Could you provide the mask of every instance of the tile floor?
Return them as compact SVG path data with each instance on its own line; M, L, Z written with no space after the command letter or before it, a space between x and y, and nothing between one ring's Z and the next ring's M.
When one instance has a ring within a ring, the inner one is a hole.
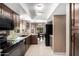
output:
M31 46L27 52L26 52L25 56L65 56L65 53L53 53L53 49L50 47L46 47L44 41L45 40L40 39L42 40L38 40L38 44L36 45L31 45Z

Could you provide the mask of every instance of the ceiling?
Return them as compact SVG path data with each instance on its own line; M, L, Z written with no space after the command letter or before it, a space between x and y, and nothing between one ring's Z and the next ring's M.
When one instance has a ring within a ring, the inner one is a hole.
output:
M53 14L56 15L66 15L66 3L60 3L62 4L58 5Z
M16 13L18 13L19 15L23 15L24 16L25 15L25 19L32 19L33 22L37 21L36 22L40 22L41 19L41 22L44 22L45 21L46 22L53 12L56 15L58 14L59 15L59 14L65 14L66 13L66 4L56 4L56 3L5 3L6 6L7 6L16 12ZM27 17L26 16L27 15ZM28 18L27 18L28 17Z
M26 3L27 6L30 13L31 18L37 20L45 20L47 18L43 16L46 16L44 15L49 9L52 4L50 3L42 3L44 4L40 3L42 4L36 3ZM37 9L36 11L35 7L38 6L40 9L42 6L43 4L43 8L41 10ZM47 15L47 14L46 13L46 15Z
M17 13L21 15L21 14L25 14L26 12L19 3L4 3L4 4Z

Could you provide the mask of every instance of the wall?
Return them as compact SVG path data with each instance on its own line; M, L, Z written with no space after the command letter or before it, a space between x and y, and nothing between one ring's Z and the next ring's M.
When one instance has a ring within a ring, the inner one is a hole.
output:
M54 52L65 52L66 50L66 16L64 15L55 15L54 18Z
M66 55L69 56L70 48L70 5L68 4L66 4Z

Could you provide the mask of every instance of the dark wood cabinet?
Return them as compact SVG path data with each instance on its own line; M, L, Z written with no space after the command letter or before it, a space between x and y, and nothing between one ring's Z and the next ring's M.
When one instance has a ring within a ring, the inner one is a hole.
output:
M14 22L14 28L15 26L14 32L20 32L20 19L19 14L18 14L8 7L4 4L2 3L0 3L0 14L1 14L13 20Z
M20 47L21 51L20 49L21 55L22 56L24 56L26 52L25 45L25 40L24 38L23 42L20 43Z
M2 5L0 3L0 15L2 12Z
M30 36L26 38L25 41L25 46L26 52L28 50L31 44L30 43L30 37L32 36Z
M9 52L4 54L4 56L21 56L22 55L21 52L21 46L20 45L18 46L15 48L14 48L10 51Z
M30 39L30 43L33 44L38 44L37 35L31 35Z
M10 47L11 48L13 48L11 50L6 53L4 53L4 56L19 56L23 55L22 52L22 48L23 50L22 46L22 42L20 42L19 45L15 46L17 47L12 47L14 48Z
M2 55L4 56L24 56L26 52L25 47L25 40L20 41L22 42L16 43L13 47L7 48L10 50Z

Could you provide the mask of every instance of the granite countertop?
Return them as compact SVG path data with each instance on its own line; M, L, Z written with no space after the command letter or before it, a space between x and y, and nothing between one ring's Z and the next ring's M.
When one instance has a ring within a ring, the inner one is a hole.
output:
M8 40L6 41L12 44L13 45L21 41L27 37L17 37L16 39Z
M23 36L25 35L18 37L15 39L10 40L12 39L8 39L8 43L9 42L11 41L14 45L15 44L17 43L30 36L31 35Z

